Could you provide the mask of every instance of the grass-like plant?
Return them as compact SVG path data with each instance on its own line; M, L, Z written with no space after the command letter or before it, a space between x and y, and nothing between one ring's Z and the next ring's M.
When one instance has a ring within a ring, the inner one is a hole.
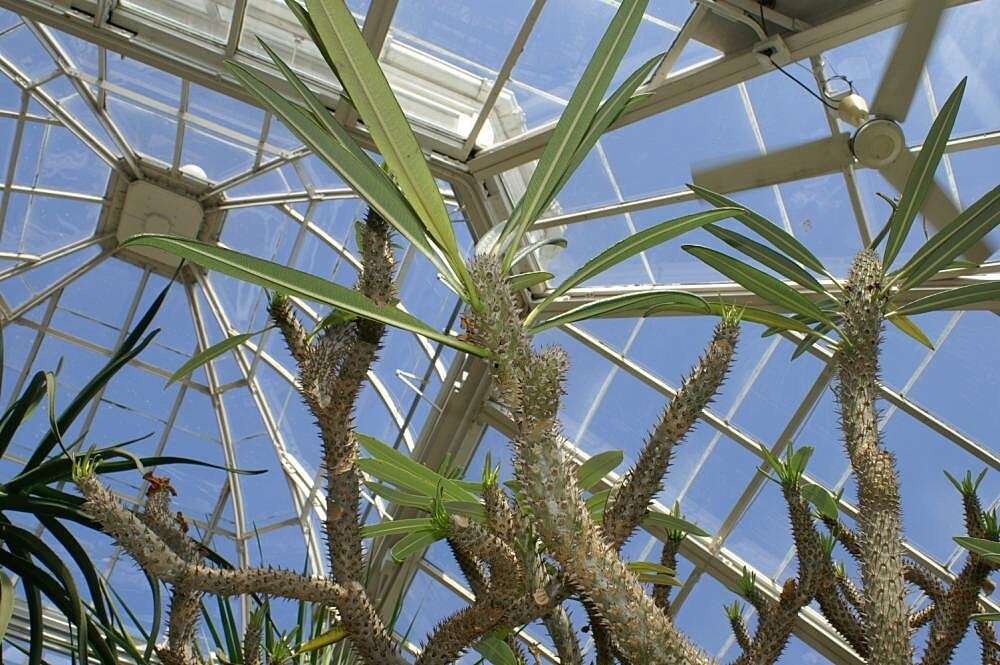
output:
M105 665L117 665L122 654L138 662L147 662L154 645L137 646L130 631L143 626L130 620L130 614L96 568L92 558L72 530L82 528L100 531L104 527L83 509L84 499L62 488L71 479L75 459L87 461L87 468L94 476L180 464L214 466L198 460L173 456L136 456L127 447L146 437L80 452L88 432L67 443L62 437L123 367L142 352L159 332L150 328L170 286L157 296L108 360L60 411L56 403L57 372L37 371L0 417L0 453L18 464L14 474L0 482L0 600L0 637L19 650L23 647L7 633L18 593L12 576L16 576L28 610L29 632L26 654L29 665L41 664L45 647L44 600L66 617L77 662L86 662L88 656ZM27 437L25 424L46 407L49 426L24 462L12 454L11 445ZM159 582L147 573L154 616L152 632L158 631L160 608ZM0 361L3 357L3 344L0 336Z
M950 587L903 557L898 488L893 459L880 445L875 408L879 340L884 319L929 344L909 315L997 299L999 286L988 282L911 300L911 291L944 270L997 223L998 192L988 193L896 270L887 270L902 248L957 112L961 88L944 105L890 222L882 258L871 247L860 254L843 285L795 238L761 216L703 189L695 191L717 208L651 226L599 253L528 310L519 289L552 275L515 273L521 259L539 248L525 237L600 136L633 101L658 59L647 62L603 99L647 7L644 0L623 0L551 136L522 197L508 219L480 239L471 257L463 257L429 168L388 84L343 0L286 0L342 84L386 164L378 167L289 67L264 44L295 95L285 97L233 62L229 71L371 205L358 236L363 268L353 289L212 244L162 235L137 236L127 243L158 248L271 290L270 314L299 368L299 389L319 427L326 484L326 531L330 576L310 577L278 569L217 570L200 563L169 521L125 510L87 468L79 466L75 476L88 510L148 572L171 585L175 600L193 592L226 595L255 593L316 603L336 609L340 626L362 663L401 663L399 639L386 626L364 584L366 537L400 536L391 551L398 560L421 552L434 540L447 540L476 597L470 606L444 620L425 640L417 663L451 663L473 646L495 663L526 662L511 632L539 618L544 622L564 663L581 663L580 646L561 605L576 596L587 610L599 663L702 665L712 662L671 621L669 601L679 547L689 534L705 535L678 514L649 513L650 501L660 489L673 452L718 390L733 359L743 320L798 338L803 353L822 339L833 349L846 448L858 480L860 515L857 533L838 520L837 497L804 479L810 448L767 459L786 501L799 562L798 576L786 580L779 598L768 597L749 572L739 590L760 614L752 633L737 608L726 610L742 650L737 664L773 664L787 643L798 612L812 601L858 654L879 665L912 663L911 630L929 622L931 639L921 663L946 663L965 630L993 563L977 553ZM717 315L721 319L704 353L650 433L636 463L611 489L596 485L622 458L604 454L577 468L566 454L558 417L568 360L559 347L536 348L532 338L542 330L623 309ZM423 467L386 445L353 431L353 407L388 326L401 327L486 359L495 399L511 418L515 481L503 487L489 466L478 483L459 480L452 474ZM589 303L552 317L547 306L570 289L645 249L702 226L789 282L710 248L688 247L688 251L764 299L768 306L736 308L672 290L634 293ZM402 235L429 260L466 305L461 336L444 334L397 308L392 234ZM361 482L393 504L422 511L426 516L362 527L359 520ZM667 534L660 561L626 564L618 550L644 522ZM318 333L308 332L296 318L290 295L330 305L335 309ZM168 653L178 664L198 662L187 636L197 615L189 612L170 629ZM969 535L995 541L995 519L983 514L973 491L963 492ZM916 584L934 600L933 610L912 613L905 600L906 583ZM838 543L860 563L861 586L830 558ZM229 340L186 363L186 372L243 339ZM765 243L715 225L732 217Z

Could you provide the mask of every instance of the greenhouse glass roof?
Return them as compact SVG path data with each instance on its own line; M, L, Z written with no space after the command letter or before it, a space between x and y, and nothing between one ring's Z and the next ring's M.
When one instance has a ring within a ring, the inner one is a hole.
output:
M0 302L6 346L2 398L6 406L34 371L62 364L58 395L72 395L101 364L177 268L165 254L117 251L119 241L136 231L165 229L212 241L351 285L360 266L353 224L365 208L346 184L223 73L223 58L234 57L277 83L255 38L271 41L367 146L367 135L282 0L0 0ZM276 332L267 332L166 388L166 378L193 353L234 334L266 328L266 296L259 287L186 267L158 316L159 336L103 393L75 432L107 444L153 433L133 448L269 472L250 478L213 470L171 469L179 505L210 545L234 562L323 570L319 444L312 420L295 389L295 366ZM603 247L657 222L702 208L685 186L700 165L767 153L845 132L847 125L783 73L762 65L750 50L761 39L756 3L745 0L652 0L618 78L659 52L669 53L646 89L651 94L602 138L534 231L568 238L567 249L542 257L545 269L563 278ZM614 0L351 0L350 5L419 135L465 249L508 213L617 4ZM813 444L812 479L835 491L851 483L839 438L826 348L790 362L794 340L758 336L750 325L725 387L677 454L658 503L682 502L685 514L713 535L685 541L674 608L678 624L713 655L735 654L723 610L744 564L771 590L795 562L780 495L759 472L763 448ZM886 331L882 391L885 440L900 462L909 553L947 576L962 564L958 499L941 470L1000 470L999 312L981 309L925 315L920 322L937 350L923 348L894 328ZM704 344L714 322L696 317L649 317L625 310L614 317L546 332L541 341L564 345L572 361L563 419L567 440L580 460L608 449L624 449L626 467ZM478 362L424 338L393 329L358 406L358 428L434 466L448 460L478 477L486 454L507 461L509 422L486 398L486 374ZM965 206L994 186L1000 161L1000 0L949 3L902 130L910 150L917 148L945 96L967 75L967 94L938 176L954 199ZM789 1L762 11L765 34L783 33L791 62L784 70L810 89L843 80L867 100L875 95L908 3L901 0ZM886 221L888 206L875 194L895 191L880 172L856 165L739 192L734 198L783 225L839 274ZM446 546L438 543L419 560L375 567L372 584L385 598L404 592L401 623L417 637L472 598ZM755 298L668 242L571 291L557 309L646 285L669 285L752 304ZM443 331L458 328L459 302L420 254L400 249L402 304ZM781 663L861 663L815 611L806 608ZM86 545L125 597L143 611L141 573L107 540L90 534ZM520 636L547 662L558 662L543 630L530 626ZM140 501L144 488L138 474L121 474L112 486L126 501ZM659 540L642 532L625 549L634 560L658 555ZM366 494L368 520L390 519L398 509ZM988 262L975 273L950 277L949 286L997 274L1000 264ZM1000 496L1000 475L989 473L981 496L995 505ZM325 309L301 302L302 317L318 323ZM971 662L979 648L968 638L955 662ZM12 446L2 464L22 463L28 448ZM721 242L701 230L690 238L711 247ZM32 435L48 428L44 414L34 415Z

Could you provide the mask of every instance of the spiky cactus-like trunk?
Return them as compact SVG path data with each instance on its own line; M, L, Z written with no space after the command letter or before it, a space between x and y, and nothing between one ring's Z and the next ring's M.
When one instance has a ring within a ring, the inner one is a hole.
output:
M469 313L469 331L491 352L492 376L498 397L509 410L515 426L515 471L542 541L576 586L580 587L608 623L617 647L638 662L668 665L693 665L712 662L679 632L648 596L587 512L572 466L563 451L557 414L568 362L562 349L548 348L536 353L523 326L518 306L497 259L490 257L476 257L470 270L484 304L480 311Z
M880 344L886 299L881 262L875 252L865 250L856 257L845 285L843 339L835 357L837 376L836 394L840 409L841 427L848 456L857 479L859 515L861 573L864 586L864 611L870 643L870 661L879 665L911 665L912 653L902 554L902 531L899 483L894 456L881 445L876 404Z

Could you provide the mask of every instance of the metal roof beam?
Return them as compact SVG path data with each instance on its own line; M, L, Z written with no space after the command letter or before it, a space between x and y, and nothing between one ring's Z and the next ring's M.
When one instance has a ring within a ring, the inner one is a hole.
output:
M259 102L224 71L223 64L227 57L224 46L195 38L164 23L149 20L148 13L125 6L116 6L111 13L111 21L95 28L92 15L80 11L57 6L49 0L0 0L0 6L29 19L41 22L80 38L215 91L257 106ZM460 151L460 143L454 136L420 123L413 128L422 146L429 154L431 170L443 179L465 171L464 166L455 160ZM278 90L287 91L287 85L275 71L253 55L238 49L232 57L251 69L269 85ZM309 81L313 88L329 108L335 108L341 97L336 88L328 82ZM373 148L370 136L362 127L356 125L348 129L364 148Z
M763 74L765 70L752 51L722 58L680 72L665 79L662 84L639 89L652 94L612 124L612 129L628 125ZM785 40L793 60L804 59L895 25L904 22L910 2L906 0L879 0L862 5L854 10L816 26L786 36ZM551 122L536 129L483 151L468 161L468 168L480 178L500 173L537 159L551 137L555 124ZM950 0L949 5L963 4L972 0Z

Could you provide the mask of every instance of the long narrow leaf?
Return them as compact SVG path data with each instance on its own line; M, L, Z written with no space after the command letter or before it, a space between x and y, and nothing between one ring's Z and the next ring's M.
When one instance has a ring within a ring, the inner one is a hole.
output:
M84 387L71 401L62 412L56 422L56 428L50 428L35 449L24 468L29 470L41 463L49 454L57 443L56 431L67 431L78 416L111 379L124 366L143 351L157 334L159 330L154 330L132 347L125 343L108 362Z
M706 247L685 245L683 249L758 296L762 297L765 301L811 318L817 321L830 322L829 316L810 300L783 282L766 273L725 254Z
M536 215L545 210L591 151L601 137L616 120L622 115L637 89L642 85L662 59L664 54L658 54L647 61L626 78L620 85L599 107L595 115L558 182L549 193L547 201L539 208Z
M137 458L120 450L114 449L103 449L92 453L92 458L101 460L95 469L95 473L100 474L123 472L137 469L136 460L144 467L174 464L188 465L215 469L241 475L261 475L266 470L248 470L223 466L197 459L174 456L153 456ZM57 458L48 461L28 472L20 474L4 486L4 491L11 494L35 490L40 486L55 482L70 480L72 471L72 461L65 458ZM115 457L128 457L125 461L109 461Z
M495 634L490 634L485 637L473 645L473 649L493 665L518 665L518 660L508 644Z
M452 265L461 265L461 257L453 229L442 198L422 152L397 100L348 7L342 0L307 0L306 5L322 44L335 64L337 74L404 194L431 235L450 258Z
M804 245L793 236L777 225L752 210L742 208L741 213L733 216L740 222L769 242L782 253L813 271L822 274L828 274L825 268L818 258ZM694 193L707 202L717 207L741 207L735 201L712 191L695 185L687 185Z
M6 573L0 572L0 639L3 639L6 635L8 625L13 614L14 606L16 595L14 583Z
M889 321L905 334L909 336L928 348L933 351L934 347L932 342L922 330L910 319L902 314L892 314L887 317Z
M411 493L400 490L381 483L371 482L366 481L365 485L372 493L398 506L417 508L423 510L429 510L432 499L430 497Z
M70 555L83 578L88 590L97 618L105 624L111 623L104 600L104 589L99 575L93 565L91 557L70 531L57 520L47 516L38 516L39 522L59 543Z
M337 66L324 45L321 39L314 23L306 8L301 4L300 0L284 0L286 5L302 26L312 43L322 55L328 66L339 82L340 77L337 71ZM342 97L352 104L348 91L342 89L341 93Z
M535 242L531 243L518 251L514 256L511 265L516 265L517 263L531 254L546 246L556 246L564 249L567 245L567 239L560 237L553 237L549 238L544 238Z
M505 225L502 238L509 242L508 254L517 246L527 227L542 210L566 172L592 123L600 103L632 40L649 0L623 0L595 50L549 140L532 175L525 192Z
M971 537L956 537L952 539L961 546L966 549L985 558L992 563L1000 563L1000 543L990 540Z
M431 338L463 351L482 356L486 355L486 350L441 332L395 307L378 305L358 292L301 271L215 245L186 238L157 234L141 234L128 239L122 246L139 245L155 247L208 268L266 288L324 303L368 319L374 320Z
M417 531L427 529L432 527L433 523L430 518L410 518L408 519L384 520L380 522L363 526L361 530L362 538L371 538L389 535L404 534L408 534Z
M448 478L416 461L385 443L373 437L358 433L357 438L361 446L375 459L395 466L420 479L424 486L431 488L429 495L433 497L439 487L441 487L447 500L476 502L478 498L458 482Z
M916 216L922 207L927 194L934 182L934 176L958 113L966 82L964 77L942 107L931 127L909 175L897 205L889 222L890 228L883 260L883 268L888 270L901 249Z
M348 630L343 625L336 625L323 633L317 637L312 639L307 642L296 647L292 652L296 654L309 653L333 645L349 636Z
M901 270L902 281L899 288L903 291L918 286L944 269L948 268L957 257L982 238L1000 223L1000 184L963 211L960 215L928 240L910 259Z
M28 416L46 395L46 381L44 372L40 371L34 375L22 394L7 410L0 423L0 456L5 453L18 429Z
M705 537L709 536L710 534L694 524L682 518L664 513L656 512L649 512L642 520L643 524L651 527L664 529L670 531L679 531L693 535Z
M821 294L828 295L827 291L819 281L799 264L776 251L741 234L715 225L706 225L705 229L728 244L735 249L804 287Z
M620 450L610 450L595 455L584 462L577 470L577 476L579 488L584 491L590 490L605 476L622 462L625 454Z
M429 239L424 225L396 187L386 179L380 168L376 174L370 167L367 154L363 160L356 155L353 139L346 135L340 137L325 130L311 113L288 100L256 77L251 70L238 63L228 61L226 65L230 72L252 92L319 156L345 179L351 187L416 248L430 260L454 289L460 293L465 291L455 280L454 271L438 249Z
M512 290L517 291L530 288L543 283L553 278L554 274L544 271L534 271L512 275L507 278Z
M400 563L409 557L425 549L435 542L439 539L434 532L428 530L412 533L404 537L391 549L391 556L395 562Z
M713 210L696 213L660 223L638 232L616 243L588 261L555 289L541 302L534 308L525 320L529 326L549 304L576 286L639 253L654 246L697 228L733 216L741 210L737 208L719 208Z
M1000 303L1000 282L985 282L961 287L930 295L916 300L899 307L896 313L909 316L926 312L960 308L989 302Z
M194 355L170 376L167 383L168 386L178 380L187 376L200 367L208 363L256 336L261 335L274 326L269 326L261 330L239 334L227 338L218 343L213 345Z
M739 306L736 310L742 321L752 322L782 330L799 332L809 335L814 335L832 342L828 337L814 330L804 323L772 311L746 306ZM707 302L704 307L695 307L678 302L658 306L647 312L647 316L670 313L687 314L708 314L720 317L730 316L734 306L715 302Z
M682 291L656 291L617 295L581 305L541 322L530 329L531 334L536 334L545 330L574 322L612 314L625 309L640 310L644 315L652 310L671 305L684 306L685 311L709 313L708 304L698 296Z

